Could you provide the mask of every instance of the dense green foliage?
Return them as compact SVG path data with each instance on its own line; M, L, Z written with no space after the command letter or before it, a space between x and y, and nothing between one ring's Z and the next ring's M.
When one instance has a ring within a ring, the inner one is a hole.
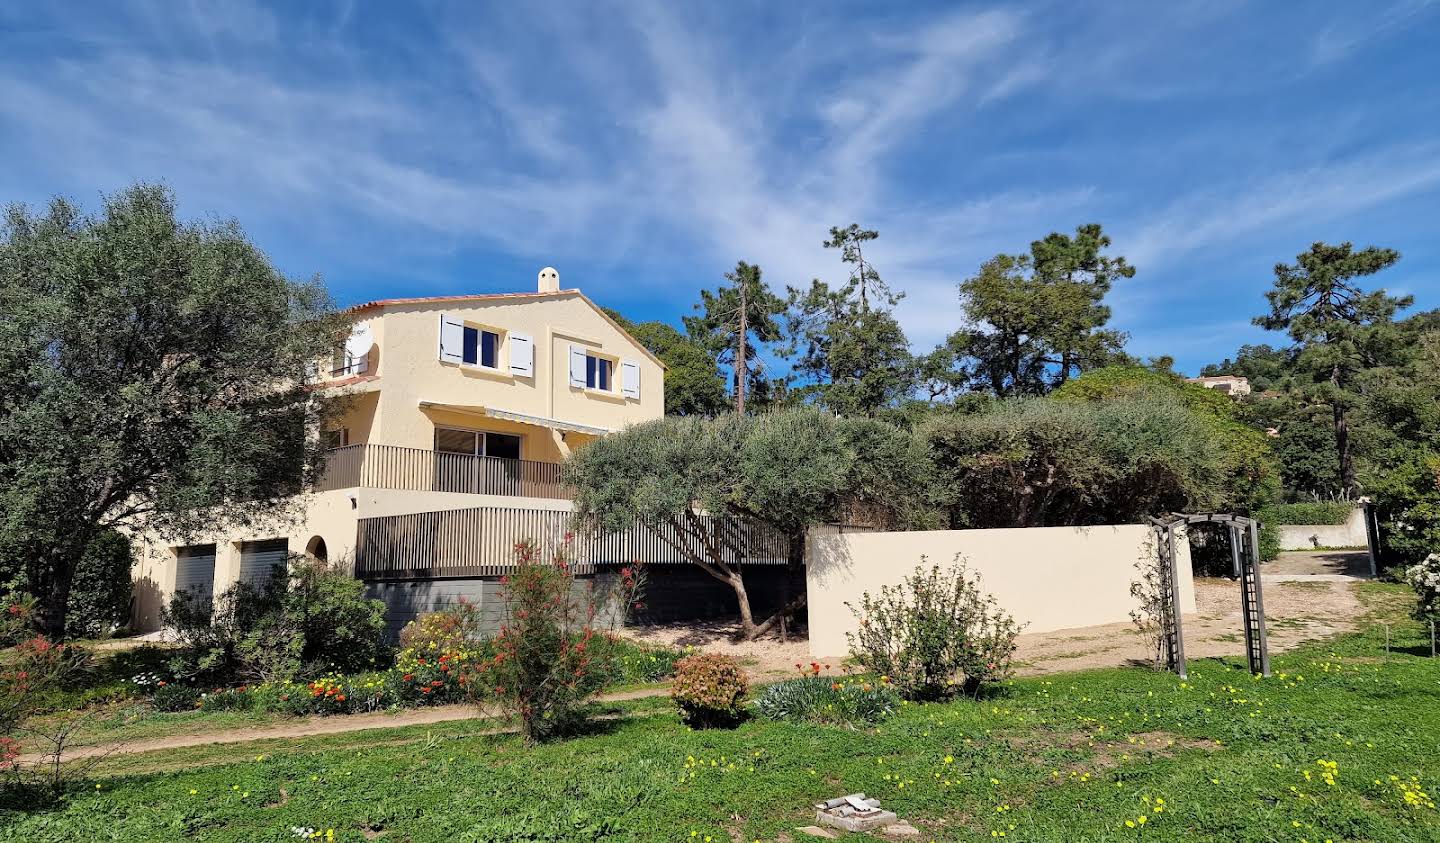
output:
M1343 323L1334 330L1336 348L1327 351L1317 346L1322 337L1281 352L1248 346L1235 361L1225 361L1243 375L1266 378L1274 392L1252 395L1236 403L1241 419L1257 430L1267 431L1280 465L1284 501L1354 500L1345 482L1337 452L1336 423L1339 417L1353 464L1355 487L1375 501L1381 522L1382 566L1396 569L1416 563L1440 547L1440 333L1435 312L1422 313L1394 322L1389 315L1406 300L1355 290L1357 312L1372 314L1355 323ZM1344 388L1339 390L1325 378L1334 374L1338 365ZM1333 362L1328 374L1315 369L1320 358ZM1308 318L1299 324L1313 330L1318 322ZM1349 306L1342 303L1331 309L1343 316ZM1383 264L1388 254L1370 258Z
M1056 232L1032 243L1027 255L1000 254L985 263L977 274L961 283L960 290L965 319L973 326L955 333L927 362L931 374L958 386L980 387L998 396L1041 394L1079 373L1123 360L1124 333L1106 328L1111 310L1102 301L1117 279L1133 277L1135 270L1123 257L1101 254L1112 242L1097 223L1078 226L1073 237ZM952 358L950 367L943 365L946 357Z
M95 637L107 635L125 626L129 621L132 586L132 552L128 538L112 529L101 532L92 540L77 565L67 611L67 627L72 635Z
M901 402L915 383L915 366L905 334L892 312L904 294L892 294L872 265L864 260L862 245L878 237L878 232L863 230L854 223L847 228L833 227L825 247L841 249L842 260L853 267L847 283L833 289L824 281L814 280L808 290L790 288L787 318L790 343L787 354L798 354L792 367L804 385L795 391L799 395L835 412L846 416L872 416Z
M1278 525L1337 525L1344 524L1354 510L1354 505L1345 502L1327 501L1325 502L1305 502L1271 505L1262 510L1261 517Z
M1200 371L1200 376L1239 376L1247 378L1253 390L1259 392L1287 390L1295 378L1293 350L1277 349L1267 344L1241 345L1235 359L1225 358L1221 363L1205 365Z
M900 517L907 501L913 499L913 469L904 432L881 422L864 419L839 419L812 408L796 408L753 416L725 416L713 419L671 417L635 425L587 445L566 463L565 478L575 490L576 513L584 522L604 530L629 529L637 521L687 539L676 548L691 562L736 592L744 633L751 637L779 622L784 611L761 623L752 617L741 566L735 560L749 551L755 530L784 538L791 563L798 569L803 559L805 530L861 511L874 521Z
M360 671L373 669L385 655L383 602L363 597L364 584L348 574L300 557L290 560L288 574L283 570L259 585L240 580L212 601L200 600L188 592L177 592L165 612L165 623L181 645L168 664L171 676L185 684L226 685L241 679L252 681L284 681L316 676L327 671Z
M923 424L915 436L931 469L930 489L951 527L1013 527L1136 522L1160 512L1210 510L1244 503L1250 483L1235 484L1236 476L1247 480L1256 471L1231 450L1212 424L1173 395L1151 390L1120 398L1090 402L1045 398L1012 399L975 414L936 417Z
M275 512L276 500L295 491L320 447L306 432L324 409L305 388L307 365L327 354L344 330L331 317L328 297L319 282L292 282L279 273L233 222L199 223L177 220L174 197L163 187L140 185L106 199L102 215L90 217L60 198L40 214L16 205L7 210L0 234L0 561L41 602L40 623L50 636L63 636L75 573L92 541L105 530L139 522L181 533L187 527L253 520Z
M1394 264L1400 257L1394 250L1371 247L1355 251L1349 242L1335 246L1316 241L1309 250L1297 256L1295 265L1276 264L1274 288L1266 293L1271 312L1255 318L1256 324L1271 330L1285 330L1299 349L1293 365L1301 377L1296 384L1311 400L1331 407L1339 491L1350 496L1358 490L1348 414L1360 402L1357 379L1369 369L1394 362L1400 347L1393 319L1395 313L1413 303L1413 297L1391 297L1383 290L1365 291L1354 282L1357 278L1372 275Z
M813 801L864 790L939 841L1005 838L1043 843L1082 840L1209 840L1246 843L1292 840L1422 841L1440 838L1440 812L1429 806L1440 791L1440 758L1433 750L1440 719L1433 664L1419 626L1405 619L1410 590L1394 586L1362 586L1362 595L1390 603L1391 652L1377 617L1361 621L1361 632L1274 656L1274 679L1252 680L1239 659L1195 659L1188 680L1132 668L1013 680L993 699L903 706L877 730L850 730L754 719L734 730L689 731L671 710L651 707L592 735L522 751L517 738L484 734L491 724L475 721L115 758L96 784L84 784L50 810L14 804L0 810L0 838L20 841L80 840L150 841L192 835L216 841L290 839L292 825L333 832L341 842L371 837L417 841L574 841L775 840L813 819Z
M1235 402L1226 395L1183 380L1173 373L1135 366L1104 367L1087 373L1056 390L1053 397L1062 400L1112 401L1160 394L1175 399L1195 415L1205 430L1207 447L1220 462L1224 485L1219 506L1250 513L1272 501L1280 489L1280 469L1267 436L1246 423Z

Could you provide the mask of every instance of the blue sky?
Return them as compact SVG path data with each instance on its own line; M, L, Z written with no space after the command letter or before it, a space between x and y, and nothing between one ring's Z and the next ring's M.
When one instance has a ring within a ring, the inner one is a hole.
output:
M235 217L288 274L321 274L342 304L382 297L531 289L539 266L555 264L563 281L634 318L677 319L740 258L759 263L776 286L844 277L835 252L820 248L829 226L857 221L882 233L869 254L890 284L908 293L899 314L918 351L962 325L955 285L993 253L1023 251L1032 238L1100 221L1139 271L1113 292L1114 321L1139 355L1171 354L1189 371L1267 336L1251 325L1274 266L1319 239L1396 247L1404 259L1376 282L1416 296L1420 307L1440 307L1440 6L1429 2L903 4L828 2L275 3L170 1L0 5L0 200L39 203L58 192L87 204L136 180L164 180L176 190L186 215Z

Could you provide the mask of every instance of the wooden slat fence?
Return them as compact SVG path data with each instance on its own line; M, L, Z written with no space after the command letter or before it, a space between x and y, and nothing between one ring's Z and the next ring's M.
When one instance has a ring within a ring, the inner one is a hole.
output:
M569 512L518 508L480 507L359 519L355 575L365 580L503 576L513 565L515 544L525 539L536 541L547 555L567 540L573 516ZM678 535L668 527L659 532L638 523L629 530L617 533L572 535L570 556L582 573L592 572L596 565L639 561L649 564L688 564L686 555L664 539ZM728 544L740 549L726 551L726 561L780 566L787 562L788 542L784 536L755 525L724 518L722 525L731 531ZM708 527L717 520L704 515Z

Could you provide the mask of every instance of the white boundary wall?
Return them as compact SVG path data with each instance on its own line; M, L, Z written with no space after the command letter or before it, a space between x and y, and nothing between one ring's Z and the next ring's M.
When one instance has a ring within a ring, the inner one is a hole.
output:
M1023 632L1040 632L1129 621L1129 611L1137 604L1128 591L1138 575L1135 564L1140 558L1155 559L1150 527L1142 525L894 532L811 531L807 559L807 574L810 651L815 657L837 657L849 652L845 633L857 630L857 619L845 603L858 603L863 593L876 594L882 585L895 585L925 560L949 567L958 553L966 560L969 570L981 576L981 588L995 596L1002 608L1027 625ZM1196 611L1188 542L1178 529L1176 547L1183 614Z
M1363 506L1352 509L1344 524L1336 525L1277 525L1281 550L1310 550L1316 547L1369 547Z

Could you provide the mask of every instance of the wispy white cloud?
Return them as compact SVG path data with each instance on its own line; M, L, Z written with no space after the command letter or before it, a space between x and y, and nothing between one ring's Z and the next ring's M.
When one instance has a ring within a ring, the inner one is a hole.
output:
M1437 9L1435 0L1398 0L1382 7L1377 4L1365 4L1352 8L1340 19L1330 23L1312 37L1310 44L1310 60L1317 65L1328 64L1345 58L1402 27L1410 25L1418 18Z
M829 226L857 221L882 231L870 257L907 296L898 313L917 347L928 347L959 325L956 284L993 253L1019 251L1048 231L1100 220L1142 274L1116 289L1116 320L1149 343L1146 322L1171 304L1162 280L1198 250L1221 251L1258 232L1356 214L1429 191L1440 183L1440 146L1403 132L1376 147L1376 108L1369 102L1326 103L1325 115L1290 114L1286 136L1252 132L1232 95L1277 84L1274 66L1309 67L1311 52L1335 59L1406 29L1383 21L1347 40L1298 14L1263 30L1249 10L1211 1L1121 12L1053 6L1022 11L1011 5L926 13L899 8L831 17L818 7L749 7L753 21L733 9L658 2L577 6L427 6L423 17L377 21L394 10L346 2L327 9L193 1L100 5L87 15L1 9L0 58L0 147L19 186L35 195L117 188L134 179L167 179L190 209L229 213L287 246L305 268L402 277L420 293L428 285L507 284L480 271L426 275L456 252L560 265L570 279L593 279L618 295L645 296L678 313L737 259L758 261L778 286L843 275L837 255L820 247ZM1414 21L1427 5L1401 3L1382 18Z
M1353 158L1280 172L1258 181L1236 182L1216 188L1197 191L1153 211L1153 219L1126 236L1127 252L1137 265L1155 269L1185 257L1188 253L1218 243L1240 240L1257 233L1301 222L1315 222L1355 214L1386 201L1440 186L1440 143L1426 143L1379 148Z

